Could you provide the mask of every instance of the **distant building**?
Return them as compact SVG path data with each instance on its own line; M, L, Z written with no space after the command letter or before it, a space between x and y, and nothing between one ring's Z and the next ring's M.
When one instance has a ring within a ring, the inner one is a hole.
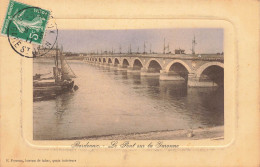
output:
M38 56L43 55L43 57L55 57L58 50L58 53L60 53L60 48L55 48L57 47L50 49L52 50L48 50L45 48L43 48L39 46L37 49L36 57L38 55L40 55ZM74 57L81 55L78 53L66 52L62 52L64 56L65 55L67 57L72 57L76 56Z
M79 56L79 54L77 53L66 52L62 54L65 54L66 57L70 57Z
M185 54L185 50L181 49L175 49L175 54Z
M53 48L50 50L49 50L45 48L43 48L39 46L37 49L36 56L39 55L39 56L43 55L45 57L55 57L56 55L56 54L57 49L59 53L60 49L58 48Z

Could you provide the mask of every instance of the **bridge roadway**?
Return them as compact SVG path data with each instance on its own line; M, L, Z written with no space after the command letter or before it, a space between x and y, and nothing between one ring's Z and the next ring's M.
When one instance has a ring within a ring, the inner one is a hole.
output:
M204 54L198 55L182 54L178 55L174 54L108 54L100 55L88 55L84 56L84 61L94 64L118 69L119 70L126 70L130 73L139 73L143 76L148 76L159 75L161 80L179 80L186 81L188 86L193 87L206 87L223 86L224 82L224 55L214 54Z

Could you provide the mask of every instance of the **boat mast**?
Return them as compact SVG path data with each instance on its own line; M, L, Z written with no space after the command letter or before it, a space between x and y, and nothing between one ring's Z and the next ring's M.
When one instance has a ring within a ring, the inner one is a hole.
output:
M146 54L146 49L145 40L144 43L144 54Z
M197 44L195 39L195 35L194 38L192 41L192 54L195 55L195 45Z
M60 54L61 70L61 79L63 82L64 78L64 75L65 65L63 52L63 48L61 45Z
M58 72L59 74L58 65L58 41L56 44L56 54L54 58L55 66L53 69L54 77L55 78L55 82L58 82L59 81L58 74L59 76Z
M164 45L163 50L163 54L165 54L165 48L166 50L165 45L165 37L164 40Z

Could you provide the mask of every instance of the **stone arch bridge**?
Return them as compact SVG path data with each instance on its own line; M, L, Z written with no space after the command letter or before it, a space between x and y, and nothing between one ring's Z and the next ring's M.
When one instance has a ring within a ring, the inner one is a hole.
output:
M224 86L224 56L217 54L190 55L186 54L180 55L158 54L112 54L110 55L90 55L84 56L84 61L98 65L127 70L127 72L140 72L140 75L146 76L159 75L161 80L179 80L186 81L187 85L191 87L199 87Z

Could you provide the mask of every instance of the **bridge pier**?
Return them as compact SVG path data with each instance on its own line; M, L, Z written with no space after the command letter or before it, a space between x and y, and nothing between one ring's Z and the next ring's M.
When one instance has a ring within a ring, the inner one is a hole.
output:
M184 81L186 80L182 77L178 75L169 75L169 73L164 70L160 70L160 78L159 79L163 81Z
M200 77L196 76L196 74L188 74L188 86L191 87L217 87L218 85L218 84L208 79L209 80L204 80L200 81Z
M109 67L111 65L107 62L104 63L105 67Z
M110 67L110 69L117 69L117 65L111 64Z
M107 63L105 62L103 62L103 64L102 62L100 66L103 67L108 67Z
M103 62L99 62L99 66L102 67L103 66Z
M160 74L161 73L149 72L149 70L147 68L143 67L142 69L141 67L140 75L143 76L159 76Z
M110 69L113 69L117 70L118 68L118 64L115 65L111 64L110 67Z
M121 65L119 64L115 64L114 66L113 64L113 69L118 70L122 70Z
M116 69L119 70L125 70L127 69L122 66L123 65L118 64Z
M136 70L132 67L128 66L127 68L127 72L130 73L140 73L141 71L140 70Z

